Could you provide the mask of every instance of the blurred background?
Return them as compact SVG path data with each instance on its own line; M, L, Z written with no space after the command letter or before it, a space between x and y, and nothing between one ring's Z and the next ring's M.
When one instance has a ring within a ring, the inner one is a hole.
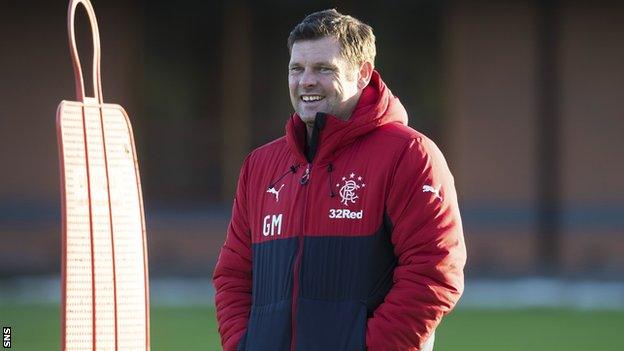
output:
M151 1L92 0L98 18L102 50L102 83L105 102L122 104L131 117L136 139L146 210L152 302L152 350L218 350L219 346L214 317L211 275L229 218L235 183L242 160L250 150L282 135L291 110L287 85L287 33L308 13L332 6L373 26L377 39L377 70L409 111L410 125L432 138L442 150L456 179L469 257L466 269L466 292L456 311L444 320L438 331L436 350L621 350L624 344L624 166L624 1L315 1ZM59 101L75 99L74 79L67 42L66 16L68 1L3 2L0 19L0 325L12 325L15 350L58 350L61 240L59 177L55 116ZM76 23L83 66L90 67L91 49L89 23L81 9ZM89 87L91 70L87 67L85 75Z

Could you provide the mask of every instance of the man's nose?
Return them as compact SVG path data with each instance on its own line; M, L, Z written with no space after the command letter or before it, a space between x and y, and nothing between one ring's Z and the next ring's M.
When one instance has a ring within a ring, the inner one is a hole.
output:
M305 69L300 78L299 84L303 87L311 87L315 85L316 85L317 81L316 75L309 69Z

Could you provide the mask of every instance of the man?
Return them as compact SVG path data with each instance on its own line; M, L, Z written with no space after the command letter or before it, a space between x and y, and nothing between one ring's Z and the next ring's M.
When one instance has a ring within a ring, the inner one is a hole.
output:
M290 58L288 78L291 102L295 111L286 124L286 136L252 151L243 164L234 201L232 217L214 274L217 315L223 348L227 350L289 350L306 351L367 350L376 351L433 349L433 332L443 316L453 308L463 291L463 269L466 256L460 217L453 180L442 155L433 142L407 126L407 113L374 70L375 40L371 27L333 9L310 14L292 30L288 39Z

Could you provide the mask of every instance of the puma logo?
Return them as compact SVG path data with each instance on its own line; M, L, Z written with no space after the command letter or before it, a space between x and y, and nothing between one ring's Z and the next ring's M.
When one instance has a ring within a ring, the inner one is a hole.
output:
M443 201L443 199L439 194L440 189L441 191L441 184L437 189L432 186L428 185L424 185L422 189L423 189L423 193L426 192L430 192L434 194L436 198L440 199L440 201Z
M276 190L274 186L269 188L266 192L269 193L274 194L276 198L276 202L279 202L279 193L284 186L284 184L282 184L279 189L280 190Z

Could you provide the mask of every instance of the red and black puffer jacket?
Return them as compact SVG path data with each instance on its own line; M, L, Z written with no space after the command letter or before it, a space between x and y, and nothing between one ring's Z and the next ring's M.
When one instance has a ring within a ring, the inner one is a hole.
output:
M393 96L375 71L370 84L364 91L350 119L346 122L325 114L317 115L308 155L304 151L306 127L296 114L288 120L285 136L255 150L246 159L241 171L230 224L214 273L217 315L223 348L227 350L307 351L318 350L420 350L421 344L428 340L443 316L453 308L463 291L463 271L466 255L461 222L453 178L441 153L433 142L407 125L407 113L397 98Z

